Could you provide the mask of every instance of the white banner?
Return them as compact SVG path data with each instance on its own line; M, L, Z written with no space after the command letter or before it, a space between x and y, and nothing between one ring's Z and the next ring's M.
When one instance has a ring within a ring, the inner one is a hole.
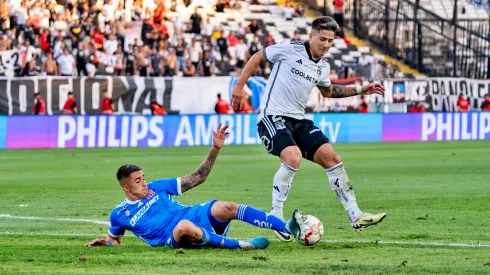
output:
M220 93L223 99L230 102L230 83L231 77L194 77L190 78L181 77L183 78L173 77L173 91L175 91L172 95L171 104L172 110L177 110L182 114L204 114L215 113L214 107L217 101L217 94Z
M7 71L12 71L18 68L19 68L21 60L21 56L19 52L15 50L11 50L7 51L0 51L0 73L4 73Z
M122 58L118 55L111 55L104 53L100 51L96 51L96 55L99 60L99 64L100 63L106 66L111 67L118 69L122 68Z
M431 78L429 91L430 103L434 111L438 111L453 112L458 110L457 104L460 93L466 98L469 98L470 106L470 110L479 110L485 95L490 93L490 81L486 80L480 80L464 78Z

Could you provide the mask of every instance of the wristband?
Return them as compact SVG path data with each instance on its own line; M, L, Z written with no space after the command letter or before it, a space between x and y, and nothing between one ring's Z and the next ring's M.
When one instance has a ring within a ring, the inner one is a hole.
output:
M356 89L357 95L361 95L362 93L362 87L358 85L356 85Z
M113 246L112 241L108 240L107 239L108 246Z

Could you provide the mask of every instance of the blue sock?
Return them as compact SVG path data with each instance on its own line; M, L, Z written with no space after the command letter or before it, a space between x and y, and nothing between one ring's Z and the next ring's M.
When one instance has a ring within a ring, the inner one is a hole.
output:
M194 244L199 246L203 246L207 245L215 247L230 248L232 249L237 248L241 248L239 242L240 241L230 239L214 233L207 230L203 228L201 228L202 232L202 237L200 241L194 243Z
M250 206L242 204L239 207L237 215L237 219L246 222L255 226L263 228L267 228L286 233L290 233L286 227L286 222L275 216Z

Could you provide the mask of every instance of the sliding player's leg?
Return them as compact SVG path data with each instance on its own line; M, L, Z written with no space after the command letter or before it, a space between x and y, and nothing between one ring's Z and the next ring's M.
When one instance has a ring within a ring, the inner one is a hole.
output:
M277 232L288 234L298 237L302 232L304 235L302 224L304 221L304 214L298 209L294 210L290 220L286 222L279 218L264 211L245 204L240 204L233 202L226 202L218 201L212 205L209 218L215 229L216 229L214 224L219 223L226 223L236 219L246 222L257 227L271 229Z

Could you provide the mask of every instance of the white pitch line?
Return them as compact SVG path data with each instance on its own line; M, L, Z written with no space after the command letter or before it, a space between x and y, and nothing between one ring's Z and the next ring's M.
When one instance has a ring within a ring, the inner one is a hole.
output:
M9 214L0 214L0 218L18 219L25 220L38 220L57 221L76 222L89 223L105 225L110 225L110 223L106 221L87 219L81 219L61 218L51 218L41 217L21 216L13 216Z
M431 246L441 246L464 247L490 247L490 244L470 243L454 243L432 242L419 242L397 241L387 241L377 240L378 244L392 245L408 245ZM58 233L36 232L11 232L7 231L3 232L0 231L0 235L9 235L32 236L58 236L81 237L103 237L108 235L102 234L89 234L67 233ZM376 241L368 240L322 240L319 242L326 243L369 243L374 244ZM240 240L247 240L247 238L234 238ZM133 235L128 235L125 237L136 237ZM280 241L276 239L272 239L272 241Z
M388 241L380 240L331 240L325 239L320 241L323 243L368 243L390 245L407 245L430 246L466 247L490 247L490 244L484 243L457 243L435 242L414 242L406 241L386 240ZM24 216L13 216L9 214L0 214L0 218L20 219L27 220L44 220L53 221L76 222L99 224L108 225L111 223L105 221L88 219L55 218L36 217ZM88 234L66 233L33 232L0 232L0 235L26 235L49 236L62 236L85 237L102 237L107 235L101 234ZM237 238L240 240L246 240L246 238ZM276 239L271 239L274 241L280 241ZM132 234L130 236L135 237Z

